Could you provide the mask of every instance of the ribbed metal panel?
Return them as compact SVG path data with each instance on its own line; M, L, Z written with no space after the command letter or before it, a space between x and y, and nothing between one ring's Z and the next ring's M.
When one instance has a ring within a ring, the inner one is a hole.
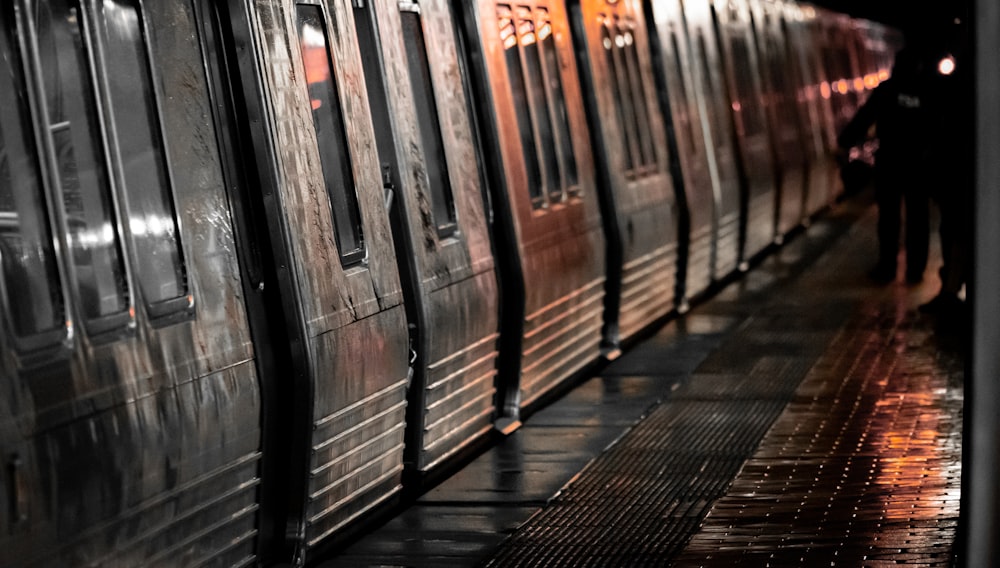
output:
M260 453L255 452L204 475L157 498L138 505L114 521L92 526L71 544L59 552L61 558L86 558L91 556L87 551L106 534L123 535L112 553L94 561L92 565L166 565L176 563L194 566L210 562L226 565L234 565L254 556L255 516L257 510L256 493L259 482L257 471ZM30 565L37 568L53 566L53 558L45 557Z
M717 244L717 252L715 274L717 278L726 276L737 269L739 257L739 216L738 211L723 217L720 221Z
M390 497L398 491L402 466L401 453L403 448L406 381L400 381L351 406L315 422L309 486L307 541L311 546L358 515Z
M687 263L687 276L685 286L685 292L688 297L699 294L707 289L711 282L713 274L712 258L713 246L713 234L710 225L692 235Z
M677 263L677 244L670 244L627 264L624 268L619 327L621 337L628 338L667 313L675 307L675 290Z
M750 257L760 252L772 243L774 236L774 202L775 196L773 192L768 192L756 196L749 202L746 252L746 256Z
M522 404L528 404L594 359L599 350L600 332L603 321L603 279L598 279L572 295L561 298L526 318L524 335L521 390L522 394Z

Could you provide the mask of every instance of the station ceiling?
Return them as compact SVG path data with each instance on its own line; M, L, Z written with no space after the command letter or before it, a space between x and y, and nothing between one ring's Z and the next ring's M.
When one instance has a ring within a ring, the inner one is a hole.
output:
M881 22L904 31L912 30L925 33L930 28L946 26L956 18L967 19L971 9L972 0L810 0L813 4L861 18Z

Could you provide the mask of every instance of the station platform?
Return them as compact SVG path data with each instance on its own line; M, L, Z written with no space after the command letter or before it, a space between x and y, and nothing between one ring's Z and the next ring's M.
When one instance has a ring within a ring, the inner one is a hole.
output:
M875 209L863 196L837 206L713 296L628 347L620 358L603 366L560 399L527 418L524 425L379 527L322 564L326 567L557 566L952 566L959 514L965 330L964 314L925 314L916 309L938 291L936 235L932 237L932 258L922 284L874 284L865 275L875 261Z

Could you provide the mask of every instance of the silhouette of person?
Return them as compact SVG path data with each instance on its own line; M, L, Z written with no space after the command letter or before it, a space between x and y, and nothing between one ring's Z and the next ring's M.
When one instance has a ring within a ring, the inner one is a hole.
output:
M862 142L873 124L879 144L875 154L874 177L878 217L877 233L879 245L879 260L868 276L879 282L895 281L902 219L901 206L905 205L906 280L911 283L921 282L927 264L929 237L929 197L924 166L929 153L927 103L927 71L923 59L912 49L905 48L897 53L890 78L877 86L838 137L838 145L845 150Z
M931 197L937 204L940 212L939 231L943 264L940 269L941 289L935 298L920 307L923 312L961 314L962 302L958 295L968 280L972 265L972 216L973 170L971 142L972 134L971 111L974 104L967 62L963 65L955 57L945 56L937 62L930 100L934 123L933 138L936 142L934 154L929 162L934 170Z

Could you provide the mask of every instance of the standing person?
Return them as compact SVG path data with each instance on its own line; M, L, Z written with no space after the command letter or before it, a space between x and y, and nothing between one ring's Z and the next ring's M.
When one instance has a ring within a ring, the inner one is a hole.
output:
M941 287L939 294L929 302L919 307L922 312L962 315L963 302L958 296L969 279L972 262L972 199L974 179L973 174L972 148L973 128L971 110L974 106L973 87L968 71L968 63L947 55L938 62L930 101L935 128L933 137L937 144L932 163L935 167L931 196L938 205L941 217L939 231L943 264L940 269Z
M879 261L868 275L878 282L891 282L896 278L900 228L902 224L901 205L905 204L906 281L910 283L920 282L927 264L929 237L929 198L924 166L928 157L927 77L924 62L913 49L904 48L896 54L891 78L878 85L838 137L838 145L845 150L862 141L873 123L880 146L875 154L874 176L878 218Z

